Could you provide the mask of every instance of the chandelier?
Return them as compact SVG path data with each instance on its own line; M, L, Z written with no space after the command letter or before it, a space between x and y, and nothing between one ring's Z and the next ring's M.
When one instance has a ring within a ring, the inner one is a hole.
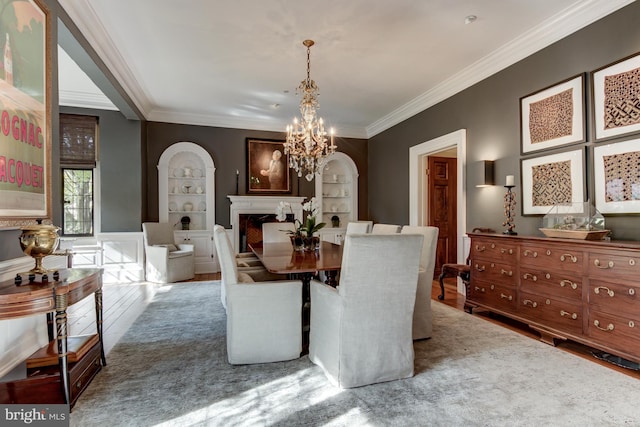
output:
M325 131L323 119L317 117L319 89L315 82L310 79L310 49L314 44L314 40L306 40L302 43L307 49L307 78L300 83L296 92L301 94L300 108L301 120L295 118L293 124L288 125L286 129L287 135L284 145L285 154L289 154L289 167L297 172L300 178L304 173L307 180L312 181L315 174L318 174L327 156L336 152L333 137L334 132L331 128L330 146L327 142L327 132Z

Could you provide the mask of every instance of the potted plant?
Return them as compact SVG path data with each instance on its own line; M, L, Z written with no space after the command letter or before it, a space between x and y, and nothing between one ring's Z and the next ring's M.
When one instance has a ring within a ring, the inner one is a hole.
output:
M293 245L296 250L314 250L318 248L320 240L318 236L313 235L327 224L323 222L316 223L316 218L317 210L315 197L302 204L303 210L304 220L294 219L295 231L286 231L290 236ZM276 219L281 222L286 220L287 213L293 213L290 203L284 202L280 202L276 209Z

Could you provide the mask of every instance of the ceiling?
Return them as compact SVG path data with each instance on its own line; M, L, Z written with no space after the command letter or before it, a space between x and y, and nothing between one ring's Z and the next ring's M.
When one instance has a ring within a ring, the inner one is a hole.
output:
M311 77L320 87L320 116L343 137L369 138L620 8L634 0L324 0L188 0L58 0L146 120L224 127L281 131L299 113L296 87L306 76L306 49L302 44L303 39L313 39L317 44L311 48ZM116 109L101 93L101 79L87 71L90 78L79 71L71 56L60 54L60 105ZM477 17L473 23L464 22L470 14Z

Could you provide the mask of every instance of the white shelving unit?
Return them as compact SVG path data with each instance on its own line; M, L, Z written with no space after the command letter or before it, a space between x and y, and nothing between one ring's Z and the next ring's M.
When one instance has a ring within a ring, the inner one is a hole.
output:
M208 152L197 144L190 142L177 142L166 149L161 156L158 164L159 216L160 222L168 222L174 225L176 240L195 245L195 264L196 274L217 272L219 269L215 254L212 231L215 218L215 167L212 158ZM189 218L188 229L184 229L181 219L185 217Z
M316 179L315 193L319 203L319 211L317 221L325 222L327 226L320 231L321 239L337 243L342 242L347 222L358 220L358 171L354 161L347 154L336 152L328 157L320 174ZM339 219L339 227L333 227L332 219L336 215Z

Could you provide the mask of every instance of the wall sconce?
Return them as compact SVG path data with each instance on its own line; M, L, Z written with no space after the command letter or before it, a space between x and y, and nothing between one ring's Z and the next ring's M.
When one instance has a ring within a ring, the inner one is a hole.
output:
M494 172L494 161L489 160L479 161L477 178L476 183L477 181L476 187L484 187L491 186L495 185Z

